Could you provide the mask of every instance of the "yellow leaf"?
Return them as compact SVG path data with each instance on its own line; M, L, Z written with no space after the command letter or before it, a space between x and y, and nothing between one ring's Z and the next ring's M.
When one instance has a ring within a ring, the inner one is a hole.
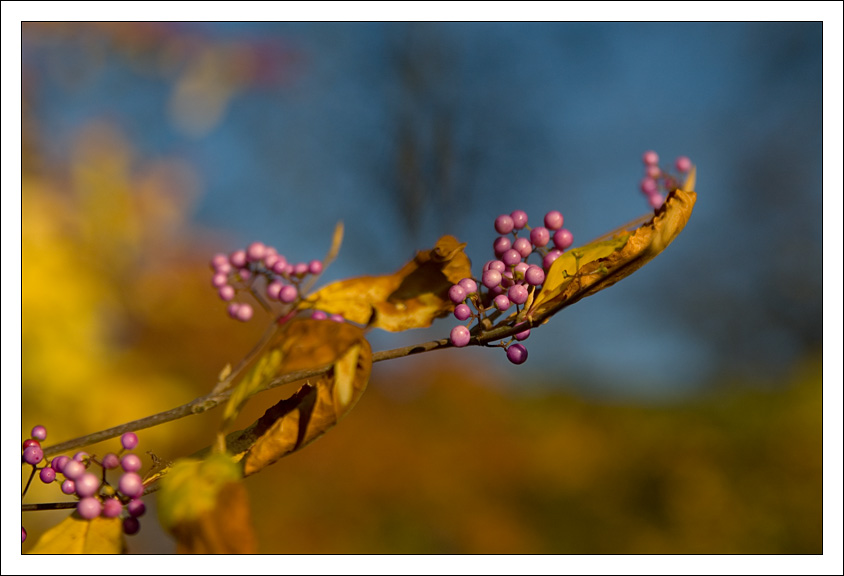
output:
M281 352L277 349L270 349L258 358L256 363L253 367L235 387L225 407L221 429L225 430L233 423L248 398L265 388L272 378L279 374L282 361Z
M116 554L125 553L125 542L121 520L117 518L110 518L100 517L90 520L83 519L76 512L43 534L34 547L30 550L30 554Z
M313 294L303 303L302 308L312 308L343 315L347 320L394 332L430 326L434 319L448 314L454 307L447 294L450 287L464 278L471 276L470 262L463 250L466 244L458 242L453 236L443 236L432 250L419 252L414 259L392 275L359 277L332 283Z
M371 372L372 358L371 349L360 328L347 324L339 324L325 320L298 319L293 321L288 338L281 346L285 350L283 366L286 372L331 364L331 370L305 383L295 394L272 407L257 421L246 430L230 435L229 447L243 456L244 476L255 473L286 455L303 447L325 433L353 408L365 390ZM328 355L333 357L326 362Z
M653 217L630 234L623 234L615 239L591 244L571 251L570 254L583 253L583 260L577 262L576 271L572 273L571 259L562 263L555 272L556 261L548 273L553 282L551 291L547 282L526 315L527 319L546 319L564 307L606 288L633 273L664 250L684 228L692 212L696 199L696 192L684 189L676 189L671 191L662 207L658 209ZM695 181L693 168L684 187Z

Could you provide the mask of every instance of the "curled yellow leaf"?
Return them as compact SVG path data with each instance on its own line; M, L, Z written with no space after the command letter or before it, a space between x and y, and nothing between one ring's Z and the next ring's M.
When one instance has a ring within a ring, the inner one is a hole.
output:
M471 268L469 259L464 252L465 243L460 243L452 236L443 236L431 250L421 251L409 262L394 274L381 276L364 276L336 282L328 285L310 296L300 307L318 309L334 314L340 314L350 321L394 332L430 326L434 319L447 315L454 307L448 296L448 289L462 279L471 276Z

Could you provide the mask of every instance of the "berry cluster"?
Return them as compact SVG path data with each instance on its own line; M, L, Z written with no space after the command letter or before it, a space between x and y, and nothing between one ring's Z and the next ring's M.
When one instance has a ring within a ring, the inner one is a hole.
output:
M101 515L108 518L123 517L123 531L131 536L140 530L139 517L145 513L146 507L141 499L144 489L142 478L138 473L142 466L140 457L130 451L138 446L138 436L130 431L121 436L122 449L118 454L108 453L100 460L85 452L78 452L71 458L65 455L56 456L47 464L40 443L47 438L46 427L38 425L32 429L31 437L22 443L22 463L32 465L32 478L37 472L40 480L47 485L60 480L59 475L64 477L59 489L65 494L79 497L76 509L80 516L90 520ZM106 470L122 468L116 489L106 481ZM103 471L99 475L88 470L96 465ZM26 539L26 531L22 528L22 541Z
M674 175L662 170L659 166L659 158L656 152L648 151L643 154L643 161L645 168L645 176L640 182L640 190L648 199L650 205L655 209L660 208L666 197L660 191L668 191L680 187L679 179ZM692 166L691 160L685 156L681 156L675 159L675 169L682 174L688 173Z
M496 259L488 261L483 268L480 282L466 277L449 289L449 297L455 305L454 314L459 321L479 319L486 319L489 312L496 314L506 313L514 305L518 313L519 306L526 304L534 293L540 289L545 281L546 272L557 258L573 244L573 234L563 226L564 218L560 211L549 211L544 218L544 226L528 226L528 216L524 211L516 210L509 214L502 214L495 219L494 228L500 235L493 243L493 249ZM531 330L527 329L500 345L506 349L508 359L515 364L521 364L527 360L527 350L524 345L513 341L522 341L529 336ZM467 346L472 336L467 325L458 325L451 332L451 343L457 347ZM527 262L535 253L542 265Z
M253 309L250 304L233 301L238 291L245 290L250 292L259 302L264 303L264 298L287 305L295 304L302 297L302 285L306 278L321 275L324 266L321 260L313 260L309 262L291 263L273 247L259 242L254 242L245 249L238 250L228 255L216 254L211 260L210 264L213 271L212 286L217 288L220 299L228 303L228 313L230 317L245 322L253 317ZM345 319L339 315L329 316L321 311L314 311L312 317L316 319L330 319L341 322ZM261 290L255 290L255 280L259 278L265 278L265 287Z

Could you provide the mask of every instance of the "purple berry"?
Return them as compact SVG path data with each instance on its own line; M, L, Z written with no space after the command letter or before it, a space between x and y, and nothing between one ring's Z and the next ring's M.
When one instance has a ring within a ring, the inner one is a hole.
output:
M525 273L530 266L525 262L519 261L514 267L513 271L514 275L518 278L524 278Z
M646 173L647 177L656 180L661 176L662 172L658 165L650 165L646 167Z
M107 498L103 503L102 515L107 518L115 518L120 516L122 512L123 508L123 504L119 500L115 498Z
M510 215L513 221L515 229L523 229L527 225L528 219L528 215L524 211L520 210L514 210Z
M121 465L125 472L136 472L141 469L142 465L141 459L134 453L130 453L123 456L121 460Z
M287 270L288 263L285 257L281 255L278 255L277 258L271 266L272 271L278 274L284 274Z
M248 261L258 261L264 258L266 251L266 247L263 243L259 242L254 242L249 245L246 251L246 257Z
M94 473L87 472L75 481L77 494L82 497L87 497L94 496L97 492L100 486L100 480Z
M542 264L544 269L548 270L552 265L555 260L562 254L562 250L558 249L552 249L544 256Z
M236 318L237 316L237 312L240 307L241 303L231 303L227 308L228 315L232 318Z
M140 497L143 493L144 489L142 478L135 472L126 472L121 477L118 484L120 492L129 497L132 498Z
M471 315L471 310L469 306L465 304L460 304L455 307L454 311L454 315L458 320L463 321L468 319Z
M293 273L298 276L303 276L307 274L309 270L309 267L307 263L301 262L295 264L293 268Z
M530 329L527 329L523 331L515 334L514 338L519 341L522 341L528 338L530 334Z
M268 283L266 290L268 298L275 300L279 300L279 294L284 285L281 281L276 280Z
M501 294L494 298L493 302L496 308L501 311L505 311L511 306L511 302L507 295Z
M26 448L23 452L23 460L28 463L34 466L40 462L43 458L43 451L40 447L35 445L31 445Z
M340 314L333 314L328 317L328 319L334 322L342 323L345 322L345 318Z
M528 284L532 286L537 286L542 284L545 280L545 274L543 270L538 266L534 265L530 265L525 272L525 279Z
M229 256L229 260L230 264L236 268L241 268L245 266L247 262L247 256L245 250L239 250L234 252Z
M652 208L657 209L661 207L664 202L664 197L658 193L650 194L648 198L649 203Z
M513 242L512 247L515 250L520 254L522 258L527 258L533 251L533 246L528 238L520 237Z
M212 286L216 288L220 288L226 285L228 281L227 275L222 273L217 273L212 278Z
M526 348L521 344L511 344L507 349L507 356L510 362L517 365L524 363L527 359L528 353Z
M659 161L659 157L655 151L649 150L644 153L642 158L645 165L656 165Z
M522 256L519 252L513 249L509 249L501 255L501 260L505 265L510 266L514 266L521 261Z
M142 516L145 513L146 509L145 503L140 499L132 499L126 506L128 512L131 516L136 517Z
M230 301L234 298L235 294L235 290L232 286L228 285L224 285L218 288L218 294L221 300L226 301Z
M558 211L549 211L544 218L544 223L546 228L550 230L557 230L563 226L564 219L562 214Z
M251 274L250 270L246 268L243 268L238 271L239 278L244 281L248 280L251 276Z
M38 440L31 438L24 440L22 444L22 449L25 450L31 446L34 446L40 448L40 443Z
M243 303L238 308L236 312L236 319L245 322L251 319L253 315L253 309L249 304Z
M102 506L99 500L93 497L83 497L77 505L77 511L82 518L90 520L99 517L102 511Z
M455 284L449 289L448 294L451 301L456 304L462 303L466 297L466 292L463 287L458 284Z
M265 255L262 261L264 265L268 270L272 270L273 266L280 260L279 255L274 252Z
M328 316L324 311L317 310L313 312L312 311L311 317L312 319L317 320L325 320L329 317Z
M123 532L128 535L133 535L137 533L140 529L140 523L138 519L133 516L129 516L123 520Z
M531 243L538 247L543 247L547 245L550 240L550 234L547 228L543 227L536 227L531 230L530 235L530 239Z
M102 467L107 470L116 468L120 466L120 462L119 458L116 454L112 453L107 453L102 460Z
M503 236L496 238L493 244L493 249L496 256L500 257L504 253L511 248L512 243L510 239L506 237Z
M38 441L44 441L47 436L47 431L45 427L41 425L38 425L32 428L31 435L32 438Z
M463 347L467 345L471 338L470 330L465 326L459 325L453 328L450 333L450 337L452 344L456 347Z
M56 471L51 467L44 467L39 472L39 476L41 481L46 484L52 483L56 477Z
M63 469L65 465L70 459L67 455L61 455L54 458L51 463L51 467L58 473L63 473Z
M24 527L22 525L22 543L25 542L25 541L27 537L27 533Z
M647 178L642 179L640 183L640 190L646 195L650 195L658 191L658 185L656 181L652 178L645 177Z
M488 269L497 271L501 273L505 272L507 267L502 261L498 260L493 260L488 263Z
M573 234L567 229L563 228L554 233L554 244L556 248L562 251L568 249L573 243Z
M291 285L286 285L279 291L279 300L284 303L288 304L294 302L298 297L298 290L295 286Z
M75 494L76 487L75 486L75 482L72 480L66 479L68 480L64 480L61 486L61 491L65 494L70 495Z
M226 265L230 262L228 258L225 254L219 253L213 256L210 262L211 269L218 270L224 265Z
M132 450L138 446L139 440L137 436L134 432L126 432L121 437L121 444L125 450Z
M323 263L318 260L311 260L308 265L308 272L313 275L317 275L322 273L323 269Z
M73 455L73 460L75 460L84 464L90 457L89 453L88 453L84 451L80 451Z
M502 280L501 272L491 269L483 273L482 279L482 284L488 288L492 288L500 284Z
M458 284L463 288L467 295L477 292L478 288L477 283L473 280L469 278L463 278Z
M496 231L500 234L509 234L514 228L514 221L512 217L508 215L501 215L496 218L494 225Z
M692 164L690 159L686 156L679 156L675 161L675 166L678 171L682 173L688 172L691 168Z
M518 305L524 304L527 300L528 296L528 291L526 287L522 285L518 284L509 288L507 295L508 299L512 302Z

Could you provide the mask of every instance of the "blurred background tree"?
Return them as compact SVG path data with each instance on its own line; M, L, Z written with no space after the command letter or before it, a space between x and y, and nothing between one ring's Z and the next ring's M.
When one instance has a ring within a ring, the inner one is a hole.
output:
M516 369L495 350L460 350L377 365L368 394L342 425L312 446L248 480L262 552L666 552L819 553L821 549L821 275L799 272L821 269L821 24L73 24L23 25L22 357L23 431L42 422L55 442L173 407L209 390L223 364L237 361L259 337L260 321L234 325L210 286L209 256L262 239L301 261L323 256L336 220L346 222L346 243L326 279L393 272L417 249L428 248L445 232L465 241L476 268L491 255L494 216L521 207L534 219L559 208L581 244L648 209L636 190L642 151L655 148L667 161L686 153L699 165L698 205L686 231L666 253L620 286L582 302L531 335L529 363ZM142 447L173 458L209 444L214 413L142 432ZM442 336L453 325L445 319L429 330L395 336L372 333L375 350ZM129 550L139 553L174 549L149 516ZM33 535L67 513L28 513L25 522ZM244 422L290 390L277 390L251 401ZM57 499L54 487L33 492L31 501Z

